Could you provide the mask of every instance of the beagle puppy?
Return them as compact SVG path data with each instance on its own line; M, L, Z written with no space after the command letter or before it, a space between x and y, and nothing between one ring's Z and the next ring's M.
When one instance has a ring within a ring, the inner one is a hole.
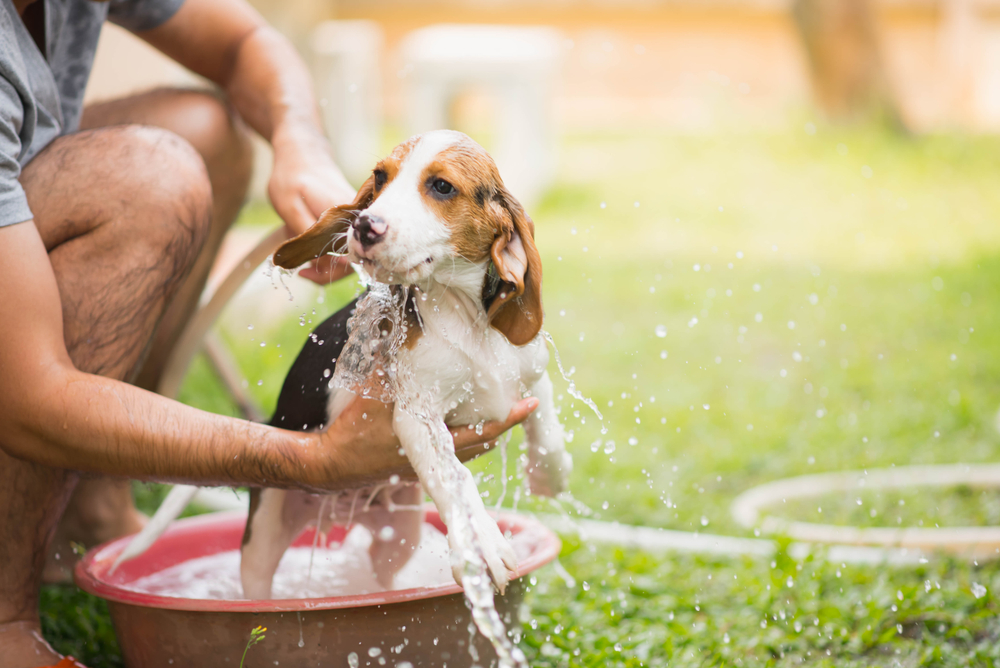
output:
M555 495L564 489L573 463L564 446L564 433L553 404L552 385L545 370L550 356L542 336L541 261L534 240L534 224L505 186L490 155L466 135L452 131L434 131L409 139L378 164L351 204L331 208L306 232L280 246L273 258L275 265L291 270L326 253L344 254L390 292L405 299L405 336L386 368L401 369L397 390L421 397L418 408L399 397L393 407L393 428L421 484L398 483L328 497L278 489L253 489L242 551L241 577L247 598L269 598L272 577L285 550L304 527L317 522L321 532L334 521L360 522L372 531L371 557L380 582L387 587L417 546L422 518L420 502L426 489L447 527L452 569L456 582L484 567L501 593L517 568L515 553L486 510L470 471L457 460L448 427L505 419L517 401L529 393L541 402L524 424L528 446L526 473L531 494ZM308 431L331 424L360 390L331 381L338 377L337 361L349 359L345 347L352 335L350 315L372 297L374 290L318 326L287 376L271 425ZM373 336L367 329L356 336Z

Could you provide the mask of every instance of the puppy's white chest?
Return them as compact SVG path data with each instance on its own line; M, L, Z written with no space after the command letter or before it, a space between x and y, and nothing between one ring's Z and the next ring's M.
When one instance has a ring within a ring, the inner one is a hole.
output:
M417 384L434 392L440 413L449 425L466 424L475 425L482 421L503 420L515 404L543 373L547 362L547 352L540 338L525 346L513 346L499 332L481 325L470 327L456 322L450 328L447 323L425 321L425 333L414 348L406 352L405 361L412 366Z

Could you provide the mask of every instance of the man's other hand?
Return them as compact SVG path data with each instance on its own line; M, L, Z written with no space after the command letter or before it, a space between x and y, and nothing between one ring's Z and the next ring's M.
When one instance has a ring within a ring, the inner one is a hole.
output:
M300 234L312 226L322 213L330 207L351 202L355 192L330 156L327 140L307 125L292 122L293 127L279 126L272 137L274 153L273 169L268 189L272 204L293 235ZM299 275L322 285L338 280L353 272L346 259L327 255L319 258L300 271Z

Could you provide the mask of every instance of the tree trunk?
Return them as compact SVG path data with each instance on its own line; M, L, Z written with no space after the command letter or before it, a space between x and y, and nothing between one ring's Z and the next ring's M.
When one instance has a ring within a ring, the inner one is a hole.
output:
M875 19L870 0L794 0L792 10L794 19L803 41L810 68L814 93L818 104L832 121L882 120L902 129L903 124L889 84L880 53Z

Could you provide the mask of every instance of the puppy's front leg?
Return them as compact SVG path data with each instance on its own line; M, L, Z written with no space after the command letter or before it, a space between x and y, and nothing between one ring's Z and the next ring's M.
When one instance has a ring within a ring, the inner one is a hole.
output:
M517 563L516 555L485 508L471 473L456 457L452 436L443 420L435 420L433 424L427 424L413 417L397 405L394 411L394 429L421 483L434 502L447 528L453 574L457 583L461 585L468 562L480 559L484 561L494 583L502 594L509 579L509 571L516 571Z
M527 471L529 488L532 493L544 496L553 496L565 490L572 467L572 457L565 449L565 436L563 426L559 420L554 408L552 383L546 371L531 389L532 395L539 400L539 406L527 419L524 424L528 445L528 462Z

